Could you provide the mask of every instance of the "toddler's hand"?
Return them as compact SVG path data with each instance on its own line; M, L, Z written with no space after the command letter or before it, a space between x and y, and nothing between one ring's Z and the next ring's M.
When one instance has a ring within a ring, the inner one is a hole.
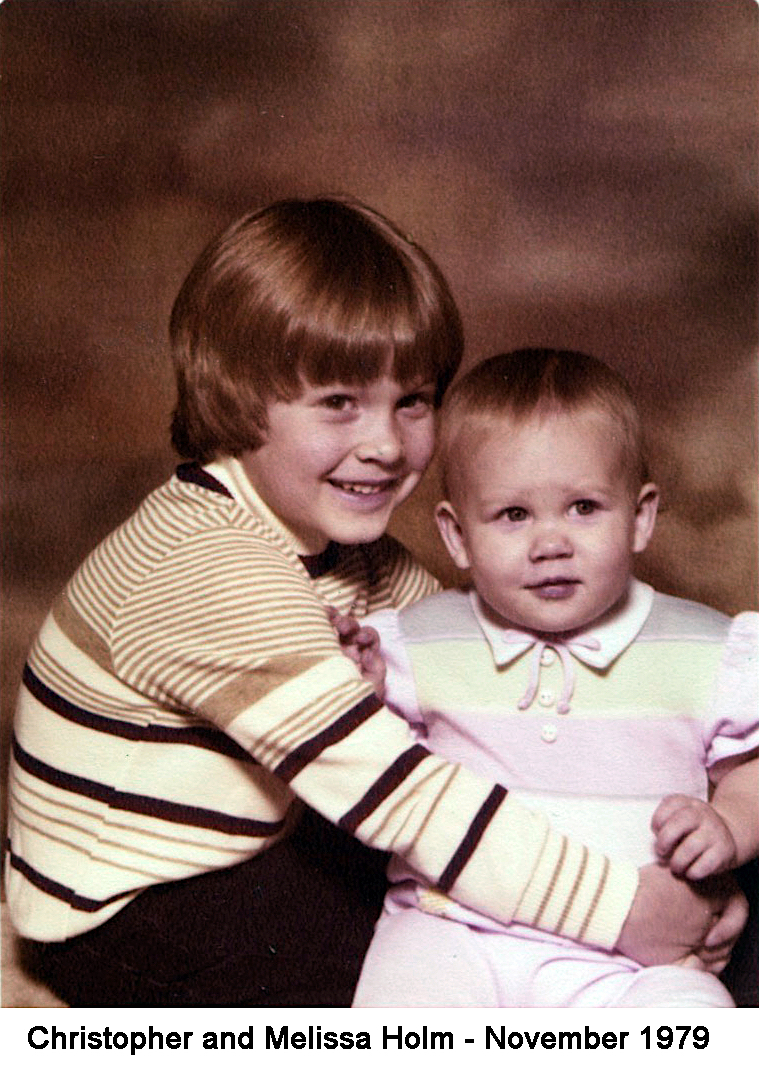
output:
M352 615L341 615L334 607L328 607L329 619L338 636L343 652L357 664L364 679L372 683L380 700L384 699L386 668L381 655L379 636L372 627L361 625Z
M710 804L692 797L676 794L667 797L659 804L652 818L651 826L656 836L655 849L661 860L665 861L674 874L697 880L729 870L736 865L737 853L735 840L726 822Z

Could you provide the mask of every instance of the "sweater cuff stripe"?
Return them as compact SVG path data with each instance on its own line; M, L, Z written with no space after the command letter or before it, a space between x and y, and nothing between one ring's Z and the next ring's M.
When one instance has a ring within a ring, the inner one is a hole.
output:
M437 884L437 888L443 892L448 893L451 889L477 847L488 825L507 795L507 791L502 785L496 785L480 808L461 843L445 869Z
M567 840L564 836L562 840L560 853L550 880L531 925L539 929L543 915L554 891L561 871L565 861L567 850Z
M580 941L584 940L586 936L588 928L595 914L598 903L602 895L607 882L610 864L608 858L604 856L603 870L594 895L585 918L581 926L577 936Z
M583 846L582 853L582 860L573 884L572 889L567 899L558 923L555 930L556 935L561 934L568 917L575 901L579 888L582 884L589 858L588 849Z

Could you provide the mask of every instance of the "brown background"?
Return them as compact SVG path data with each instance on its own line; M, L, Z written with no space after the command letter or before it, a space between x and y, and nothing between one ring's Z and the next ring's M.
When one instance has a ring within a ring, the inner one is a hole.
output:
M645 408L665 507L642 573L663 588L732 612L757 606L756 526L756 288L757 7L752 0L61 0L7 0L0 8L3 75L3 402L4 722L29 641L59 587L83 555L173 468L166 433L173 397L165 337L169 308L182 278L207 239L244 211L285 195L350 192L395 219L439 260L463 309L470 361L528 343L585 348L627 372ZM397 533L447 580L453 578L429 519L436 486L434 474L395 522Z

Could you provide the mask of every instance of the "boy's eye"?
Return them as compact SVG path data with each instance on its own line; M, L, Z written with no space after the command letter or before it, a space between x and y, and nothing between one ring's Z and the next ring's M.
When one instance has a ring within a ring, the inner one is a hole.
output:
M329 394L321 398L318 402L320 406L330 411L341 412L349 410L354 402L354 398L347 394Z
M572 508L577 515L583 516L587 516L592 514L598 510L598 504L594 501L588 499L584 499L575 502L572 506Z
M425 413L434 406L434 400L431 392L423 391L407 394L399 400L397 405L398 409L409 411L413 413Z
M526 509L520 506L507 507L500 513L500 517L505 519L509 522L518 523L525 521L528 517L528 513Z

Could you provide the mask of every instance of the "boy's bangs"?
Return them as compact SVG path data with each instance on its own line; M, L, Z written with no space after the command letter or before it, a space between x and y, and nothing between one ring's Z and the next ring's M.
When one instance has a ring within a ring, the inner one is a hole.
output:
M289 386L297 388L297 381L302 375L310 384L321 386L339 382L349 385L365 385L388 373L401 385L431 382L436 383L436 394L439 400L457 369L460 359L459 338L448 335L443 323L421 329L394 329L341 337L305 338L299 342L293 339L292 350L294 358L291 366L294 374Z

